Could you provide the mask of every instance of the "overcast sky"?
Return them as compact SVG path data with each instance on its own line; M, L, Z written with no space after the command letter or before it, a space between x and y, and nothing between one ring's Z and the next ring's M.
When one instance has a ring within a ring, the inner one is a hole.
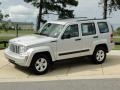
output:
M2 5L0 6L0 10L1 8L3 13L8 13L10 15L9 19L13 21L24 22L34 22L35 24L36 20L36 17L38 13L38 10L35 8L30 4L24 2L24 0L0 0L1 3L2 1ZM76 7L71 8L75 10L74 13L76 17L81 17L96 18L94 17L98 18L102 18L102 12L103 14L102 7L97 3L101 0L79 0L79 5ZM115 25L113 26L119 25L120 27L120 11L116 11L118 12L114 12L108 17L113 17L110 20L111 23ZM55 16L48 15L47 17L49 20L56 19L58 18L56 17L55 19Z

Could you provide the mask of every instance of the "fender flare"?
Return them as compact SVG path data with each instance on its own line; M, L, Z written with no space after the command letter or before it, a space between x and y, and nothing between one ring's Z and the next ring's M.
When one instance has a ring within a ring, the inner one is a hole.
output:
M93 54L96 47L97 46L103 44L107 45L108 48L107 40L100 40L102 41L97 41L93 43L92 43L90 52L91 56Z
M27 61L27 66L30 66L33 56L37 53L47 52L51 53L50 54L53 62L54 61L56 60L54 52L52 51L50 47L44 46L40 47L38 47L29 49L28 52L29 53Z

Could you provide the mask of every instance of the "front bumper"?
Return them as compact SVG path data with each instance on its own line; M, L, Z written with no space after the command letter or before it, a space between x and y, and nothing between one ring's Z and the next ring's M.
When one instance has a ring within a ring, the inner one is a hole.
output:
M10 62L14 64L26 67L28 67L27 62L28 56L21 56L18 54L12 52L8 49L5 49L5 53L4 53L6 58L9 59Z

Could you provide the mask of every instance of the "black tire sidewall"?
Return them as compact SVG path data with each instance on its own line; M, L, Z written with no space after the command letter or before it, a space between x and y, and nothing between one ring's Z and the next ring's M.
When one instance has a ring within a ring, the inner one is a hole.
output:
M30 70L35 74L40 75L42 75L48 72L50 65L50 60L46 55L42 55L41 53L41 55L34 57L32 61L30 66ZM36 69L35 64L38 59L39 59L42 58L46 59L47 63L47 67L44 71L40 72Z
M105 62L106 58L106 51L103 47L99 47L97 48L96 48L94 52L92 57L93 63L97 64L101 64ZM100 50L104 51L104 55L105 55L103 60L102 61L98 61L96 58L96 55L99 50Z

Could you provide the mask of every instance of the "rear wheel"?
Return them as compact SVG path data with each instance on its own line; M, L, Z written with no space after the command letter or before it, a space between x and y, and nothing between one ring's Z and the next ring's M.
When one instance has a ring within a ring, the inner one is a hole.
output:
M94 52L92 56L92 61L96 64L101 64L105 62L106 56L106 51L104 47L97 47Z
M51 60L45 55L41 55L43 54L39 55L38 57L38 55L34 57L31 63L30 70L31 68L32 72L34 72L36 74L41 75L47 73L49 68L50 68L50 64Z

